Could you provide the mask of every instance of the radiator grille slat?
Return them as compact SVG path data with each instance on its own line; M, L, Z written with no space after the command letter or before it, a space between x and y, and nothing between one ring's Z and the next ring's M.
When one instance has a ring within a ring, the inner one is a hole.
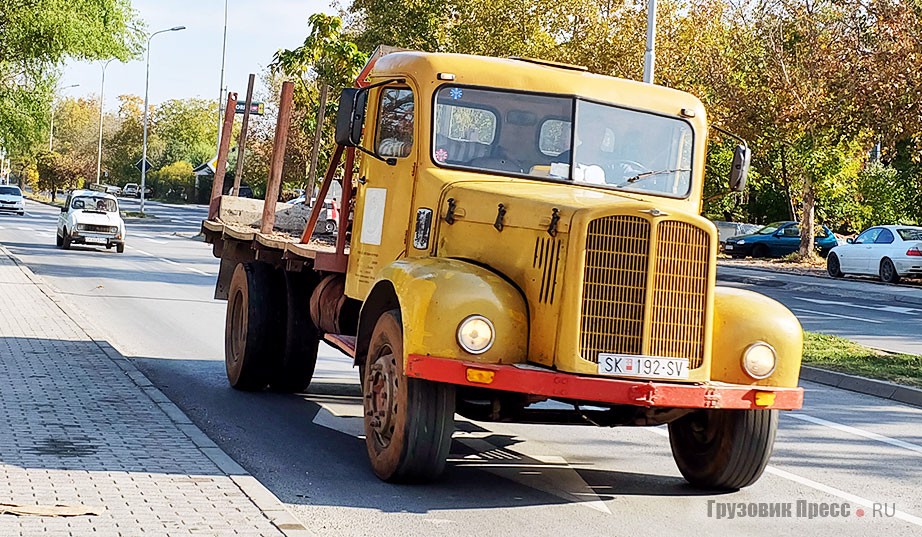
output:
M582 355L585 359L597 362L599 352L606 352L628 354L640 354L642 350L642 330L648 261L648 249L650 229L649 223L638 217L619 216L593 220L589 226L586 248L586 261L581 326L581 337Z
M705 317L708 277L708 236L704 231L681 222L666 221L659 223L656 258L657 262L652 299L651 354L657 356L690 358L689 368L699 367L703 363L705 327Z
M651 224L642 218L629 216L611 216L590 221L587 236L580 341L582 358L598 363L598 353L643 354L646 340L650 355L688 358L690 368L700 367L703 362L709 261L709 234L690 224L674 221L658 222L656 248L651 250ZM645 334L643 324L646 309L651 313L649 332ZM651 267L652 262L652 282L647 282ZM648 283L653 287L647 295Z

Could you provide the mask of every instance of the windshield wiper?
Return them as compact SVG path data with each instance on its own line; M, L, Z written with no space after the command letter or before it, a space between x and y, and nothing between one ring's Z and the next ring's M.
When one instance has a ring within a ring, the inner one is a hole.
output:
M626 182L629 183L633 183L647 178L676 172L691 171L690 169L681 168L679 169L675 169L661 170L642 172L627 179Z

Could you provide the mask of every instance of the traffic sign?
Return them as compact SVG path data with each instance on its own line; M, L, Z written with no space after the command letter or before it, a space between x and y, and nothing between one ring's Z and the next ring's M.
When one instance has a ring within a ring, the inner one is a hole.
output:
M252 102L250 106L250 114L262 116L264 113L264 102ZM237 101L235 110L236 114L243 114L245 110L246 103L242 101Z
M149 160L144 160L145 164L145 168L143 170L142 167L142 160L144 159L140 159L140 160L136 162L135 167L140 171L150 172L152 165Z

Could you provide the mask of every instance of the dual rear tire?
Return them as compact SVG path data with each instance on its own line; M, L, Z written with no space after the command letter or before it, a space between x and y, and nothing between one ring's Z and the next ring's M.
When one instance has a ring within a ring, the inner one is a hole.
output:
M320 335L310 319L306 305L309 298L310 284L304 275L280 271L264 263L254 262L238 264L233 274L229 289L225 329L225 362L228 381L233 388L246 391L257 391L270 387L275 391L291 393L303 391L309 384L315 367Z

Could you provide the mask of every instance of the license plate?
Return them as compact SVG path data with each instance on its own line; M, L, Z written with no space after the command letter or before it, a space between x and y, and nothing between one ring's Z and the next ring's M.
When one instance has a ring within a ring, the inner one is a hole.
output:
M688 359L612 354L600 353L598 370L600 374L620 376L671 379L687 379L689 374L688 367Z
M85 237L85 242L89 244L100 244L104 245L107 244L107 239L98 237Z
M734 249L733 245L725 245L725 250L730 251L732 251Z

